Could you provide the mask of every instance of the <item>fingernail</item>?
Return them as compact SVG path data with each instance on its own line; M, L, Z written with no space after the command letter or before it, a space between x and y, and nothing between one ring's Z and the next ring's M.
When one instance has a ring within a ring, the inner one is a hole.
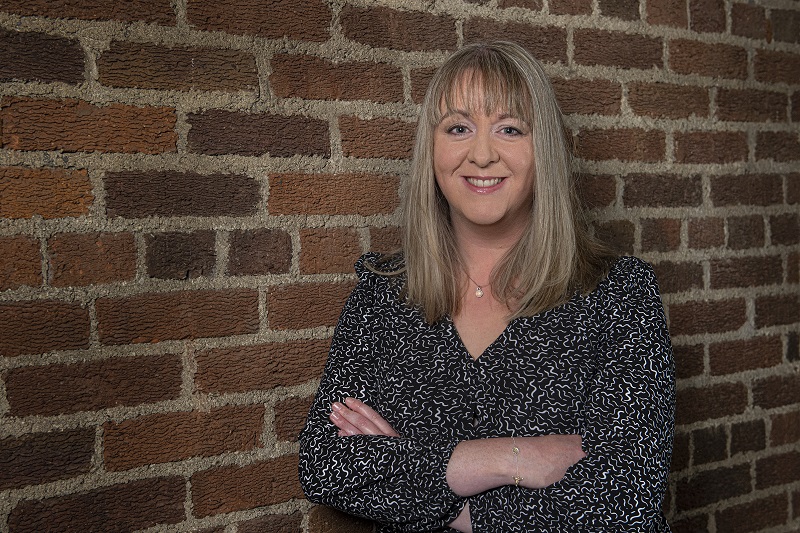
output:
M341 411L343 409L343 405L342 404L338 402L334 402L332 405L332 409L337 411Z
M330 418L334 420L340 420L341 418L341 417L338 413L334 412L333 411L330 415Z

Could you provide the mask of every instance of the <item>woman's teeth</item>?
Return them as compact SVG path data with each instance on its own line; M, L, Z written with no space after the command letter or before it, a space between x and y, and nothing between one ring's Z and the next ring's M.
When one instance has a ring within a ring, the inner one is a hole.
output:
M475 178L466 178L468 183L476 187L485 188L493 186L499 184L502 180L502 178L481 179Z

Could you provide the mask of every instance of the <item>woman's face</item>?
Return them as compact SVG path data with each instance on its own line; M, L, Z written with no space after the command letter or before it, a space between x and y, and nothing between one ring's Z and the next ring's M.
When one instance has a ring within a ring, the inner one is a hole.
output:
M486 115L479 105L469 104L483 101L483 94L472 94L468 98L456 97L450 112L442 105L443 116L434 133L433 159L436 181L449 204L451 221L455 230L495 230L509 236L519 237L526 227L532 206L535 170L531 127L519 118L500 111Z

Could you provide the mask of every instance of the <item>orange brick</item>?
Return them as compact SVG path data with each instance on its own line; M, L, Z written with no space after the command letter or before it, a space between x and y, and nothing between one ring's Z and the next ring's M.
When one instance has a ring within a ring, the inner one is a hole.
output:
M552 63L567 63L567 32L562 28L547 26L536 26L515 22L499 22L486 18L472 18L464 22L463 27L464 43L502 39L512 40L523 46L540 61Z
M31 237L23 235L8 237L0 237L0 290L14 289L24 285L33 286L40 285L42 281L42 275L41 256L38 241Z
M55 287L80 286L130 280L134 278L136 270L136 250L133 235L129 233L83 234L69 234L63 233L50 238L48 242L49 252L49 282Z
M730 163L747 160L748 154L747 136L745 132L733 132L725 131L719 132L698 131L694 132L675 132L675 158L678 163L715 164Z
M687 118L693 115L706 118L709 114L710 98L708 89L699 87L683 86L664 83L647 83L633 82L628 85L628 102L633 111L637 114L659 118Z
M676 39L669 42L669 65L672 70L680 74L697 74L706 76L727 78L746 79L748 65L747 52L744 48L725 44L712 44L684 39Z
M579 131L577 138L577 152L579 157L590 160L610 160L655 162L662 161L665 155L666 139L664 132L655 130L627 129L590 129Z
M285 285L270 290L267 297L269 327L275 329L300 329L335 325L341 312L343 304L355 285L351 282L341 283L312 283Z
M585 65L600 65L634 69L644 69L661 68L663 64L663 42L659 39L639 35L596 29L576 29L574 33L574 57L576 62Z
M453 50L457 45L456 22L451 16L414 11L403 11L382 7L372 7L364 8L346 5L341 12L342 33L349 39L375 47L381 47L411 51L436 50Z
M300 270L302 274L329 273L347 273L352 272L354 263L362 253L359 237L355 230L347 228L314 228L300 230L301 249L300 256Z
M30 218L37 215L47 219L66 217L76 217L87 214L94 201L91 183L85 170L41 169L34 169L19 167L0 167L0 218Z
M402 244L401 228L393 226L378 228L370 228L370 250L383 253L391 253L395 252L401 248Z
M672 335L686 335L706 333L714 333L738 330L746 321L745 301L741 299L701 301L669 305L670 331Z
M614 115L619 114L621 106L622 88L619 83L600 79L593 80L585 79L572 79L554 78L552 82L562 112L566 114L587 114Z
M378 118L370 120L363 120L356 117L341 117L339 122L342 144L342 149L345 156L365 158L411 159L416 124L393 119L387 118Z
M268 202L268 209L271 215L284 214L356 214L363 215L388 214L394 212L399 203L398 191L399 185L399 178L392 176L361 174L325 175L291 174L269 176L270 192Z
M193 0L187 3L187 17L190 24L204 30L238 34L255 35L270 39L279 39L285 37L292 39L321 42L327 40L330 36L329 31L332 15L328 2L321 0L272 0L267 3L260 0L227 0L223 2L211 0Z
M10 357L27 354L35 354L58 350L83 349L89 347L89 311L80 305L52 300L38 300L36 301L12 302L0 303L0 356Z
M279 441L285 441L296 442L299 434L305 423L306 419L313 397L305 398L293 398L280 402L275 405L275 433Z

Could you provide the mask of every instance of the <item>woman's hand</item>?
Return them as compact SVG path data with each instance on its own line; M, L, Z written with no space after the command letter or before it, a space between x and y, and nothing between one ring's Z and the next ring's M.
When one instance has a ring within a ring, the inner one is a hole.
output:
M343 403L337 402L332 403L332 411L329 417L331 421L339 430L338 436L364 435L381 435L393 437L399 437L399 435L388 422L369 406L357 399L348 397Z

